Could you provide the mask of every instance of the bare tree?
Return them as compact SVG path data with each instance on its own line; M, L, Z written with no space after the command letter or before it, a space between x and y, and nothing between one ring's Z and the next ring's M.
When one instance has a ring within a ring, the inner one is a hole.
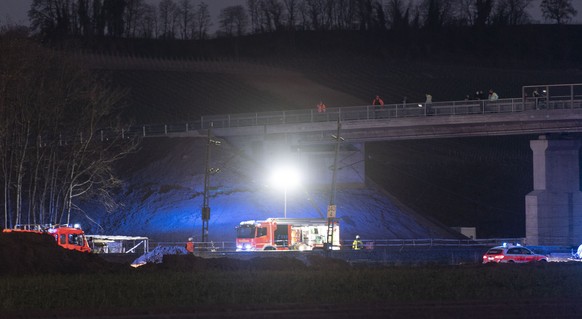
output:
M494 2L493 0L475 0L475 10L474 25L478 27L485 26L489 22L493 8Z
M260 8L260 0L247 0L247 11L249 16L250 28L250 32L253 33L259 32L260 30L259 16L260 16L259 12Z
M325 25L324 23L325 13L325 5L324 0L305 0L305 5L304 9L305 11L305 15L310 23L311 29L315 30L319 30L324 29Z
M39 32L44 36L50 37L67 35L71 30L70 22L71 8L69 0L34 0L28 13L32 30Z
M372 4L373 15L372 24L372 29L377 30L385 30L387 25L387 22L385 13L383 7L381 3L375 0Z
M336 5L337 3L333 0L325 0L323 3L323 23L324 29L332 29L335 27L336 15Z
M408 26L408 12L409 8L405 8L404 0L389 0L386 9L388 17L388 22L392 30L400 30Z
M457 8L457 20L459 25L473 25L475 16L475 0L459 0Z
M369 30L372 24L372 17L373 11L372 0L357 0L356 13L356 18L359 30Z
M337 28L341 30L345 30L352 29L354 25L354 19L356 11L357 5L355 0L339 0L334 2L336 5L336 24Z
M177 13L178 12L181 37L183 39L188 39L192 37L191 33L194 18L193 7L191 0L180 0Z
M77 4L76 11L78 15L78 27L77 25L78 30L78 34L82 35L86 37L89 37L94 34L94 30L91 18L92 14L91 15L92 6L90 6L90 2L87 0L79 0Z
M248 25L248 17L243 6L239 5L235 6L230 6L225 8L221 10L219 17L220 25L220 29L225 35L230 36L240 36L244 34Z
M105 35L105 31L106 21L104 15L104 8L101 0L94 0L93 3L92 7L93 7L92 13L93 19L93 23L95 30L95 34L101 36Z
M283 3L287 14L286 17L286 22L287 28L291 30L295 29L295 28L297 21L297 17L299 5L299 1L297 0L283 0Z
M263 21L265 25L266 30L270 32L271 31L277 30L281 29L283 24L282 21L283 9L283 5L277 0L262 0L261 3L261 12L263 16Z
M137 28L136 33L139 37L151 39L157 37L158 33L158 16L156 6L145 3L141 9L137 23Z
M205 2L201 2L198 6L197 10L195 11L194 18L194 23L197 28L197 39L203 39L207 38L209 29L212 25L211 18L209 12L208 6Z
M123 20L124 12L126 8L126 0L103 0L103 12L104 18L106 22L107 31L109 35L115 37L119 37L123 36L124 32L124 24Z
M540 5L543 17L547 20L555 21L556 24L561 24L568 23L573 17L577 15L577 10L575 10L572 4L572 0L543 0Z
M178 17L178 8L176 4L173 0L161 0L158 6L158 10L159 16L161 37L171 39L175 38L176 34L176 28Z
M116 135L106 142L98 141L96 134L101 126L116 126L116 109L125 93L108 88L107 80L100 81L87 70L81 68L56 52L47 50L25 39L8 38L0 36L0 159L3 203L3 226L8 227L16 223L69 223L73 215L80 217L79 203L90 198L98 198L106 210L114 207L111 192L120 182L113 173L112 163L134 148L134 142Z
M527 11L527 9L531 4L533 0L498 0L495 9L493 16L493 22L497 24L508 25L516 25L525 24L530 22L530 17Z
M125 32L128 37L136 37L137 32L138 28L138 25L143 18L144 12L145 12L144 8L146 4L145 4L144 0L127 0L127 5L124 14Z

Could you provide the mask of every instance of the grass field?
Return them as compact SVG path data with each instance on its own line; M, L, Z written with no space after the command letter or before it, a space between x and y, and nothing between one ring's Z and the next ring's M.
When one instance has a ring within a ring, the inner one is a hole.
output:
M41 314L66 312L80 314L92 314L104 311L111 313L118 311L158 309L175 309L196 307L249 305L264 306L295 304L391 303L525 300L566 299L582 295L582 263L550 263L546 264L506 265L485 265L418 267L362 268L342 266L327 270L322 267L301 267L294 270L259 270L251 268L244 270L207 270L195 272L157 267L148 267L113 273L58 275L8 276L0 278L0 309L3 314Z

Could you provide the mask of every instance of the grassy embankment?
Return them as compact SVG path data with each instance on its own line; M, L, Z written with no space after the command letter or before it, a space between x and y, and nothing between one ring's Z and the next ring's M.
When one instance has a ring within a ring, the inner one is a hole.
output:
M475 265L459 267L425 267L355 268L337 267L331 270L324 270L320 267L292 270L208 270L200 272L179 271L167 269L139 269L122 273L55 275L7 276L0 278L0 309L4 314L49 311L76 311L90 313L109 310L171 308L225 305L268 305L297 303L306 304L325 303L329 304L433 301L510 300L534 300L546 298L559 299L582 295L582 264L561 264L552 263L531 265Z

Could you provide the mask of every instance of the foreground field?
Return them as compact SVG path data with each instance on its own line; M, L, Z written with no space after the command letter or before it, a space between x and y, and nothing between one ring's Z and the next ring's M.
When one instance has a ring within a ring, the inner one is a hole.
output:
M582 263L507 264L493 265L469 264L461 266L373 266L348 262L315 254L305 254L303 259L284 257L259 257L246 260L227 258L202 258L191 255L166 255L162 264L150 264L133 269L128 264L108 262L96 255L64 250L56 245L52 237L27 234L0 234L0 318L160 318L278 318L464 318L581 318L579 299L582 294Z
M432 318L440 317L439 313L457 309L529 309L527 313L539 308L552 311L554 317L573 315L569 301L582 295L582 263L571 263L483 265L417 267L355 268L343 262L319 257L308 266L294 259L270 258L241 261L218 259L210 261L192 256L172 256L167 263L135 269L97 273L10 276L0 278L0 310L4 316L43 317L49 315L58 317L77 316L115 316L132 314L156 318L156 314L205 313L215 316L238 313L237 317L274 311L281 314L296 314L301 309L311 309L320 315L334 313L342 307L344 316L352 311L379 315L394 311L404 311L402 315L421 309L435 309ZM339 309L332 305L342 305Z

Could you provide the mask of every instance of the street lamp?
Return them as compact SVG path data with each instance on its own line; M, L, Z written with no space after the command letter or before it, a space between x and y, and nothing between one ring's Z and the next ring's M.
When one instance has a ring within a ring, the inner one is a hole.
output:
M288 217L287 216L287 194L288 190L298 186L300 182L300 175L297 169L291 166L284 166L276 168L272 173L271 176L271 184L277 188L283 190L284 194L284 218Z

